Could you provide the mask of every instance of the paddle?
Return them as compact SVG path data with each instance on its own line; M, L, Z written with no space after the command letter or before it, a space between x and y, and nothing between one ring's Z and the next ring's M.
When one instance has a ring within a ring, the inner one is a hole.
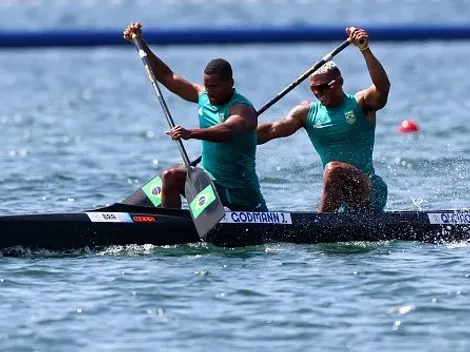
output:
M347 47L348 47L351 42L350 37L335 49L326 55L319 61L309 68L294 81L269 101L257 111L257 117L267 110L287 94L299 85L308 77L317 70L324 64L329 61L335 56ZM155 206L156 207L160 206L161 202L161 189L162 181L161 176L157 175L138 190L133 193L122 202L126 204ZM201 160L202 156L200 156L190 163L195 167Z
M185 186L185 194L193 221L200 238L204 239L206 235L225 215L225 211L214 184L209 176L202 168L191 166L191 164L181 139L177 139L176 142L184 163L187 170L187 174ZM133 35L132 40L141 58L156 95L163 110L170 128L174 128L175 125L149 62L147 54L144 50L142 40L139 36Z

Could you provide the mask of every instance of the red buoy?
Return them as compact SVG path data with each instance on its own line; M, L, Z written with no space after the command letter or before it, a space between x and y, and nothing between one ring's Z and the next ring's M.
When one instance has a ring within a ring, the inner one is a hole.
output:
M415 133L419 132L420 129L418 124L415 121L411 120L403 120L399 125L398 130L399 132L404 134L407 133Z

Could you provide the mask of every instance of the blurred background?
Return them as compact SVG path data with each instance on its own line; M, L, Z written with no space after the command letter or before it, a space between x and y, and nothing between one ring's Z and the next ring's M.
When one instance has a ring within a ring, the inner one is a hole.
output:
M162 0L157 2L149 0L84 0L79 2L63 0L1 0L0 5L3 28L42 28L46 27L61 28L75 28L120 27L137 17L144 24L155 26L195 25L199 26L226 25L245 25L258 24L267 26L282 24L347 24L351 23L362 24L391 24L400 23L409 24L419 22L426 24L440 24L459 23L468 24L469 8L468 3L464 0L447 1L443 0L354 0L348 1L332 0L216 0L208 2L201 0Z

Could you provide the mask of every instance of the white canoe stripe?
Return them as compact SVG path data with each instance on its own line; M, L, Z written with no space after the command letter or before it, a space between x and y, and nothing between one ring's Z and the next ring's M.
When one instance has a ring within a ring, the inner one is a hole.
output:
M450 213L428 213L428 217L430 224L452 225L461 224L469 224L470 226L470 213L452 213L448 212Z
M233 212L226 212L224 217L219 223L240 224L261 224L284 225L292 225L292 220L291 213L287 212L250 212L237 211ZM119 212L85 212L92 222L124 223L129 223L133 222L132 218L129 213Z
M285 212L251 212L236 211L232 212L226 212L224 217L219 223L242 224L263 224L284 225L288 225L292 224L291 213Z
M124 223L132 223L133 221L131 217L128 213L118 212L86 212L89 218L92 222L101 222Z

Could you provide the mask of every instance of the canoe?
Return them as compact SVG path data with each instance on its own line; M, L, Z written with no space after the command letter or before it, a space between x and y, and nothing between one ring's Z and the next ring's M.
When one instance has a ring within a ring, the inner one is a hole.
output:
M399 211L344 213L327 213L295 211L245 212L227 212L221 221L208 235L206 241L219 246L235 247L256 245L274 242L286 242L302 244L328 243L358 241L417 241L435 243L454 241L467 241L470 237L470 212L463 210L427 210L425 211ZM159 246L195 243L200 241L191 219L188 210L166 209L145 206L116 203L110 206L81 212L11 215L0 216L0 250L16 247L36 249L65 250L84 248L94 248L114 245L151 244Z

